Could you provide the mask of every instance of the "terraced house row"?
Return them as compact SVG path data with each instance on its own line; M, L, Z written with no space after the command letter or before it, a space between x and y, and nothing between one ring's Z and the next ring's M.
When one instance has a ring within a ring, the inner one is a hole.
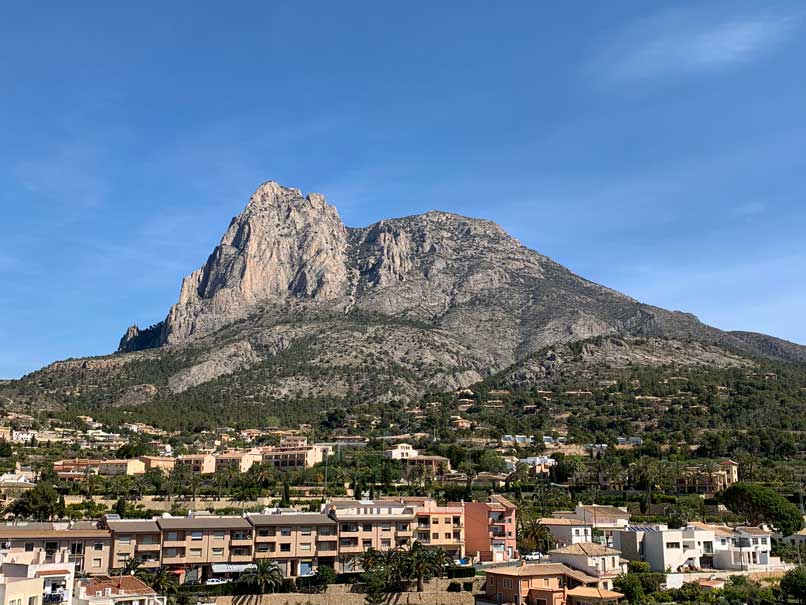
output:
M398 500L334 500L325 504L320 512L300 512L289 509L275 509L235 516L217 516L205 513L192 513L185 517L163 516L145 520L123 519L110 515L97 522L61 523L37 523L0 526L0 562L35 564L74 563L76 572L104 576L135 558L146 568L168 567L184 582L237 575L258 559L269 559L277 563L288 578L313 573L319 565L329 565L339 572L354 570L354 557L371 548L385 550L407 546L416 540L431 548L442 548L457 559L471 556L477 559L506 561L518 557L515 548L516 507L502 497L494 495L488 503L449 503L443 506L428 498L405 498Z

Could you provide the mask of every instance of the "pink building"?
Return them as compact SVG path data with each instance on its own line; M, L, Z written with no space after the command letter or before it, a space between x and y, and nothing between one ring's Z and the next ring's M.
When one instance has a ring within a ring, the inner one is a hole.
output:
M510 561L518 558L516 539L517 507L503 496L493 494L488 502L463 502L465 523L465 552L467 556L476 558L481 561L504 562Z

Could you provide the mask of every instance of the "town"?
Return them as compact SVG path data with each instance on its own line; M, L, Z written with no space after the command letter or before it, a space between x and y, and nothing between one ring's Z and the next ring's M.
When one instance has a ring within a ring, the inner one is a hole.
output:
M806 536L801 509L779 493L757 482L761 457L687 457L658 453L658 446L631 432L580 443L578 434L555 428L550 434L499 433L480 426L477 413L508 409L516 394L500 388L480 392L462 388L440 403L414 405L407 413L422 420L411 433L393 434L378 427L367 437L353 416L326 414L318 426L204 429L191 434L132 420L114 425L81 414L68 424L56 417L7 411L0 432L1 490L7 521L0 529L0 585L14 605L25 603L128 604L134 597L145 605L226 599L245 594L275 594L289 603L382 602L404 591L412 603L437 593L439 602L575 605L660 601L697 602L731 594L758 604L796 594ZM593 397L593 390L537 391L543 402ZM426 430L429 409L442 413L449 408L448 424L435 433ZM769 384L778 377L769 374L742 378ZM633 394L645 400L661 396Z

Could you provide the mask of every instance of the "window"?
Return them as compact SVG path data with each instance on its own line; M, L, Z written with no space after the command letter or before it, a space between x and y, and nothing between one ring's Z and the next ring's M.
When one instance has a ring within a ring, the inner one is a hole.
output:
M178 532L174 531L169 531L166 536L166 540L169 541L177 541L179 540L179 536Z
M301 535L306 536L310 536L312 532L312 531L311 527L302 527L300 531L301 531Z
M381 527L381 531L385 532L390 531L391 531L391 525L389 524L382 524Z
M257 546L257 552L269 552L269 543L258 543Z
M93 546L93 550L98 551L103 550L103 544L101 543L96 542Z
M439 524L440 520L438 517L434 517L432 520L432 524Z
M190 556L193 557L201 557L202 553L202 549L198 548L191 548L189 551Z
M258 531L258 536L263 537L268 537L276 535L273 529L265 528L260 528Z
M203 539L203 532L201 531L192 531L191 534L191 540L194 541L199 541Z
M300 551L310 551L311 549L311 543L301 543L299 546Z
M389 539L382 539L381 542L382 547L386 548L390 548L391 546L391 540Z
M446 532L444 535L444 537L447 541L448 540L451 538L451 534L450 532Z
M512 579L510 578L505 578L507 577L503 578L503 587L506 589L511 589L512 587Z
M92 561L92 566L95 568L100 568L102 564L102 559L100 558L93 558Z
M291 536L291 528L289 527L282 527L284 528L280 528L280 535L283 536Z
M118 538L119 543L123 545L129 545L131 542L131 535L120 535Z
M580 530L576 529L574 531L574 535L577 536L581 535L580 534Z
M676 542L669 542L667 543L666 544L666 548L669 549L680 549L680 543Z
M30 596L28 599L28 605L38 605L38 596Z
M34 549L34 543L32 542L27 542L29 543L25 543L25 552L32 552Z
M432 532L431 537L436 540L439 536L439 534L435 532Z
M767 539L766 537L762 537L761 540L761 544L767 545Z
M364 523L366 524L363 524L363 531L368 532L372 531L372 525L368 523Z
M291 544L289 543L281 543L280 546L280 552L290 552L291 550Z
M212 555L216 557L219 557L224 555L224 549L222 548L213 548L212 551Z
M225 532L223 531L214 531L213 536L214 540L224 540L225 538Z

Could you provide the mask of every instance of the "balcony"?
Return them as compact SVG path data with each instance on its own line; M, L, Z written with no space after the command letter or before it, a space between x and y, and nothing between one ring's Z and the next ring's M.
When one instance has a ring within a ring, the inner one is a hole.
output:
M186 558L184 554L179 555L171 556L163 555L162 559L162 563L167 565L172 564L180 564L184 565L186 561Z
M359 544L347 544L341 543L339 546L339 551L342 553L346 553L350 554L355 553L360 553L364 551L363 547Z
M139 543L135 546L137 551L159 551L162 546L158 543Z

